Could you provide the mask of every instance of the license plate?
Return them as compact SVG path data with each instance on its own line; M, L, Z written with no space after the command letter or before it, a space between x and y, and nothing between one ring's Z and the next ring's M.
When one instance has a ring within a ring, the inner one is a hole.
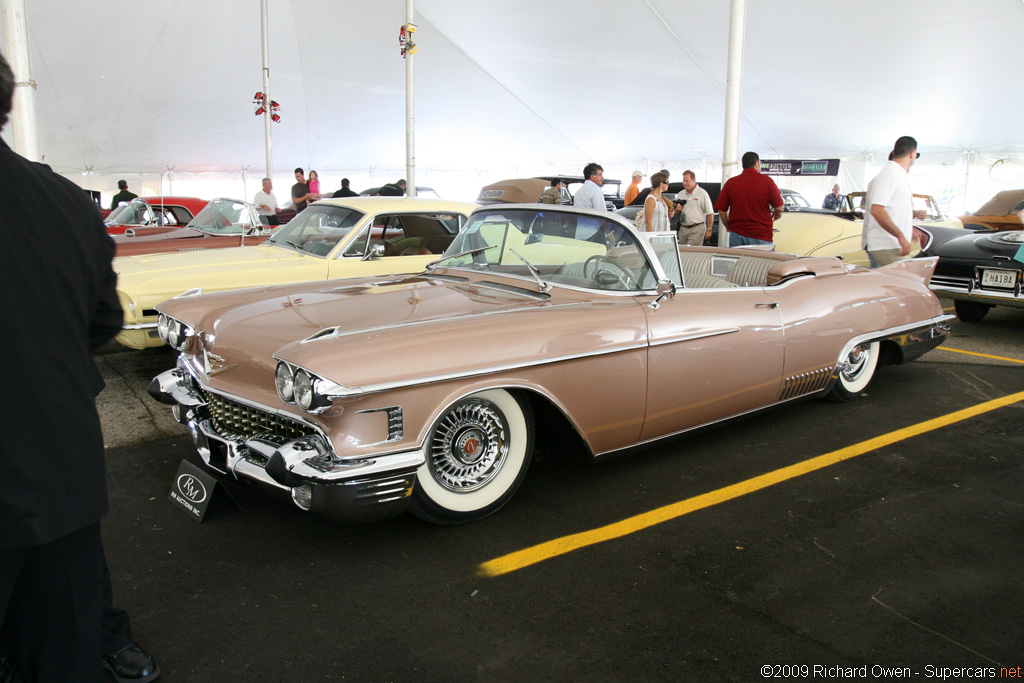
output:
M982 286L1000 288L1013 289L1016 283L1017 271L1005 270L982 269Z

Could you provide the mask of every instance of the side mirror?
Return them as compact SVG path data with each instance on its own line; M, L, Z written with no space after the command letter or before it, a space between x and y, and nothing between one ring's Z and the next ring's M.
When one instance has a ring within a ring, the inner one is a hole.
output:
M666 299L674 297L676 290L675 284L669 280L659 280L656 289L657 297L648 304L649 308L656 310L660 308L661 302Z
M371 244L367 254L361 259L364 261L370 260L376 258L380 258L384 255L385 251L385 246L382 244Z

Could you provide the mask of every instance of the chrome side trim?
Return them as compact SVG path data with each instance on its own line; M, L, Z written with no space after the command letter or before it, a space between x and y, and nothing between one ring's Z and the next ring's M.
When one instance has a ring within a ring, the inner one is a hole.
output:
M579 359L620 353L648 348L649 344L646 339L636 343L624 345L604 350L558 356L535 361L527 361L458 372L429 376L414 380L373 384L352 388L350 393L330 395L330 399L347 398L386 391L408 388L442 382L499 373Z
M854 347L866 341L879 340L892 336L938 325L956 317L953 315L947 314L922 321L859 335L851 339L843 348L837 359L836 367L845 362Z
M122 325L122 330L131 330L154 329L157 327L157 322L156 321L149 323L127 324Z
M834 367L823 367L783 379L783 386L778 399L783 400L817 392L825 388L832 377Z
M475 319L486 316L497 315L502 315L524 311L538 310L538 305L526 305L520 307L469 313L453 317L448 317L441 321L429 319L395 323L373 327L367 327L349 330L344 330L339 326L324 328L298 343L303 344L330 338L339 338L351 335L370 333L402 327L412 327L421 325L436 324L442 322L446 324L463 319ZM591 302L569 302L557 304L543 304L543 309L588 306ZM275 355L274 359L289 362Z
M652 347L689 341L739 332L741 328L736 327L732 328L725 328L717 330L710 330L697 333L683 334L676 335L655 341L651 342L648 346Z

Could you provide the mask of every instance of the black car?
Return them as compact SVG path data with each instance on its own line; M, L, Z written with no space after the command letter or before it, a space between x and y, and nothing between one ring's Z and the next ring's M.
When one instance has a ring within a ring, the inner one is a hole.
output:
M923 250L921 256L939 256L930 285L937 295L952 299L958 319L969 323L981 321L993 306L1007 306L1024 308L1024 298L1021 293L1024 268L1024 231L989 232L981 230L943 241L936 239Z

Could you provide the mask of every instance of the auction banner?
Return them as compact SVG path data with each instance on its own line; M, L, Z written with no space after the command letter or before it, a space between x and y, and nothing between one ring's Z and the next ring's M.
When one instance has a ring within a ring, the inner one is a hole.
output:
M840 159L801 160L791 159L760 159L760 172L767 175L790 176L839 176Z

